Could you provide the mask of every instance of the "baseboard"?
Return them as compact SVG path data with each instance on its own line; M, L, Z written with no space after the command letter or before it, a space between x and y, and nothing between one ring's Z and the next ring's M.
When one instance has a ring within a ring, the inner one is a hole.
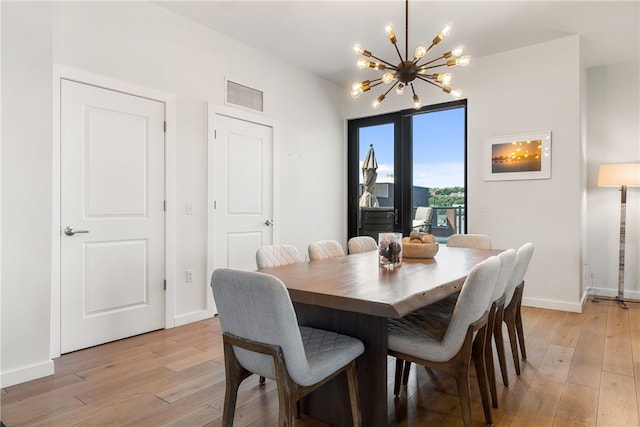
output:
M54 374L54 363L52 359L45 362L1 373L0 382L1 387L7 387L40 378Z
M586 292L587 297L600 296L612 298L618 296L618 290L610 288L588 288ZM640 300L640 291L634 291L624 290L624 298L632 300Z
M215 314L211 311L207 310L198 311L177 316L175 318L175 327L211 318Z
M582 313L582 303L578 302L572 303L568 302L551 300L534 298L527 298L523 297L522 301L522 305L525 306L540 308L556 310L569 312Z

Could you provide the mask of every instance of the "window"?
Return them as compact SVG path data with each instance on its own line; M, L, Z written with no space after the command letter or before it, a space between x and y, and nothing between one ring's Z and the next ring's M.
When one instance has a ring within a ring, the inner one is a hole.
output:
M348 124L348 236L370 235L377 239L378 232L391 231L401 232L406 235L414 228L433 233L441 242L452 234L466 232L466 100L425 107L419 110L409 110L366 118L350 120ZM371 146L374 150L378 168L374 186L366 186L362 165ZM425 209L418 210L419 207L431 207L432 215L428 224L422 218ZM375 198L361 196L369 189Z

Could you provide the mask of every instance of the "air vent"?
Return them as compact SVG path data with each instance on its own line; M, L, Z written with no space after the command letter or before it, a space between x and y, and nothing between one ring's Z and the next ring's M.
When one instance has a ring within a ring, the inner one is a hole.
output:
M261 112L263 112L263 92L259 90L228 80L226 82L226 103L242 107Z

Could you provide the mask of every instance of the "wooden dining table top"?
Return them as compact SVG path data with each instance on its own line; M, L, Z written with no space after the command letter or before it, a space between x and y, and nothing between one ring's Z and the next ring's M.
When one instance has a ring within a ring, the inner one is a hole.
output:
M475 265L501 252L500 250L487 250L441 246L433 259L417 259L403 258L402 266L390 269L379 265L377 250L335 258L260 269L260 272L278 277L288 289L293 302L390 318L398 318L459 291L466 277Z

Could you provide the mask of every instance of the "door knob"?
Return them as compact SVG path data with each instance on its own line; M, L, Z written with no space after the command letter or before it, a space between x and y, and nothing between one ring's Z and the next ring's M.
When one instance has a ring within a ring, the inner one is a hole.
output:
M89 233L89 230L76 230L74 227L70 226L69 226L64 229L65 234L69 236L73 236L74 234L81 233Z
M267 219L264 224L267 226L273 225L274 221L273 223L273 220Z

